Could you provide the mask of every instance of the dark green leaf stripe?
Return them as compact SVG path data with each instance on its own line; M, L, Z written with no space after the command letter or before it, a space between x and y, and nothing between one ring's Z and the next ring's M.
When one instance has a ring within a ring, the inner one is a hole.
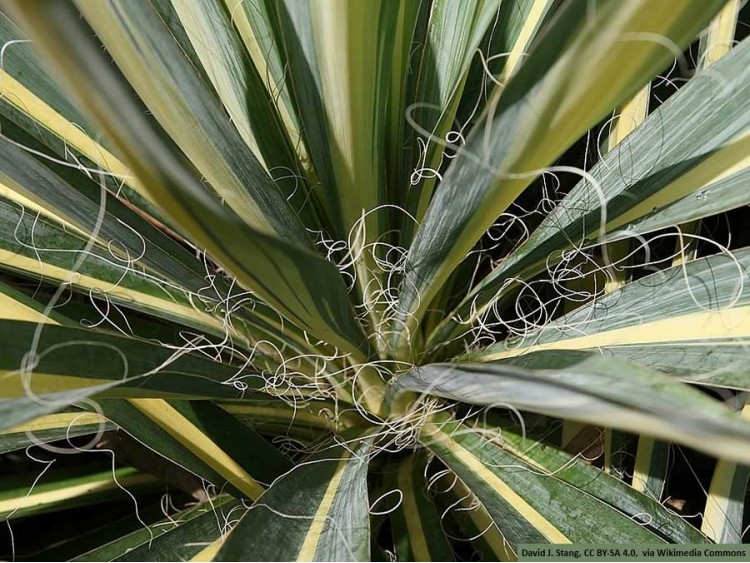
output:
M523 59L533 48L533 43L556 12L562 2L558 0L519 0L509 3L501 3L496 19L489 28L479 47L484 54L483 58L475 57L469 74L466 79L466 90L463 94L456 117L461 122L471 117L470 123L478 118L491 100L492 81L488 75L488 71L494 79L503 82L518 68Z
M700 342L687 342L675 345L663 344L608 347L604 352L605 356L612 355L623 360L638 363L677 376L684 381L712 387L722 387L750 391L750 368L747 364L748 345L745 341L727 340L713 340L711 344L704 344Z
M54 324L64 324L71 325L72 321L53 308L46 312L47 307L44 303L32 298L24 292L4 283L0 282L0 300L7 306L2 317L11 320L42 320L42 315L46 313L46 322L50 322ZM38 315L30 315L31 318L24 316L22 319L20 312L14 307L9 305L14 305L18 304L27 311L29 310L38 313Z
M470 489L453 473L447 472L438 479L436 485L441 492L435 499L443 516L442 525L446 532L455 541L462 542L454 545L460 546L467 541L482 561L516 561L517 556L508 542L494 522L492 516L477 499Z
M231 0L223 0L228 13L240 36L248 53L265 82L267 91L276 93L276 104L284 120L288 131L295 141L297 151L304 154L304 148L299 146L300 128L297 117L294 113L289 84L285 79L287 74L291 70L277 33L278 22L274 18L274 2L261 1L250 4L246 2L236 3Z

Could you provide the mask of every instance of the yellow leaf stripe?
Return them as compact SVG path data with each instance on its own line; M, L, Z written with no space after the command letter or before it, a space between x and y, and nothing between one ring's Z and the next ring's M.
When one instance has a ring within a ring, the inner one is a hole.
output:
M221 536L196 554L189 561L198 562L208 562L213 560L223 545L227 537Z
M22 303L5 294L0 293L0 318L22 321L34 322L38 322L42 321L42 314L33 308ZM46 317L45 322L52 324L58 324Z
M526 17L522 28L514 44L503 68L503 78L506 79L512 75L517 69L522 61L522 58L526 55L532 39L535 33L538 29L550 5L550 0L535 0L534 4Z
M731 309L698 312L626 327L568 339L506 350L477 357L481 361L490 361L514 357L531 352L553 349L562 350L572 350L627 345L668 343L695 340L704 341L714 339L740 339L750 337L750 305Z
M87 290L95 290L122 301L157 311L167 312L175 316L190 319L198 319L201 323L215 327L223 332L223 324L221 320L189 306L176 303L170 300L167 295L163 298L133 290L89 276L76 273L71 277L70 270L46 263L41 263L36 259L31 258L0 249L0 260L6 267L51 279L60 282L66 282L71 281L73 286Z
M481 537L483 541L487 544L500 561L517 561L517 555L498 528L491 516L484 506L480 503L473 503L474 497L470 490L460 479L456 479L452 489L453 493L461 498L460 504L462 508L466 509L468 514L478 531L484 532ZM452 477L446 476L443 480L452 479Z
M432 559L422 525L422 521L416 496L413 477L414 463L414 456L412 456L400 465L398 473L398 485L403 495L402 503L408 535L414 559L418 561L432 561Z
M32 392L36 395L64 392L111 383L111 380L66 376L33 372L31 378L30 385ZM0 369L0 397L7 400L27 396L18 370L10 371Z
M717 61L731 50L733 44L740 5L740 0L729 0L727 3L712 21L707 32L707 46L701 63L704 69Z
M146 474L136 474L118 478L116 483L110 476L106 478L62 488L58 490L47 491L26 496L12 498L0 501L0 514L5 514L13 511L31 508L42 505L49 505L79 498L84 495L89 495L115 489L120 485L124 487L156 482L156 478Z
M131 404L137 408L184 446L218 473L239 490L253 500L259 497L264 488L256 481L236 462L197 427L174 408L165 401L160 399L130 399Z
M115 156L72 123L53 109L5 71L0 68L0 97L53 133L102 169L109 172L132 188L136 192L148 200L153 201L145 187L135 178L127 167Z
M530 505L498 476L493 472L479 459L452 439L450 435L443 431L439 424L429 423L422 428L422 434L440 443L442 447L448 449L455 458L489 486L517 512L547 539L551 543L572 543L569 539L548 520Z
M333 504L334 499L345 473L347 465L351 457L351 452L344 450L342 456L328 485L322 500L316 512L311 525L306 535L303 543L297 556L297 561L313 561L323 531Z
M33 432L90 425L102 423L106 421L99 415L95 413L79 412L67 412L43 416L33 420L5 430L0 431L0 435L5 434L12 434L24 432Z
M650 95L650 85L639 91L633 98L623 105L620 111L615 125L609 138L609 148L610 150L619 144L644 121L647 115Z

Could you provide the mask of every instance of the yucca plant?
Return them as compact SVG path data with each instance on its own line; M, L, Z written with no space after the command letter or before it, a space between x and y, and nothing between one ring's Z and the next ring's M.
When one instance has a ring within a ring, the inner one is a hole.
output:
M749 386L750 284L746 209L750 198L750 42L742 41L747 14L736 0L8 0L0 24L0 318L0 510L7 525L1 557L95 560L513 560L521 543L742 543L750 456L750 425L740 415Z

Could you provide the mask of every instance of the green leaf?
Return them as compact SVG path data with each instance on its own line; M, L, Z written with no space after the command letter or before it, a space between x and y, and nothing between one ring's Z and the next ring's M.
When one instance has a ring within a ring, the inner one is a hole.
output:
M97 403L105 417L113 423L121 431L126 433L150 450L200 478L221 488L227 482L216 469L212 468L202 457L195 454L159 426L159 424L149 418L133 404L126 400L118 399L97 399ZM244 494L234 487L229 487L229 492L239 498L244 498Z
M92 27L129 82L160 124L227 205L248 224L266 233L275 233L303 245L307 243L307 236L296 216L253 154L247 148L237 129L231 125L222 108L185 56L169 29L151 3L145 0L124 3L78 2L77 7Z
M404 177L399 179L405 210L419 221L423 217L434 190L436 175L428 169L438 170L443 156L444 140L453 125L472 59L487 29L497 17L498 3L493 0L435 0L429 7L429 17L424 39L419 38L417 46L421 55L415 90L412 94L411 106L405 109L410 128L417 129L412 142L409 174L419 170L425 177L417 184ZM405 217L402 245L407 245L410 241L414 222Z
M22 410L35 400L27 395L27 389L37 395L66 392L77 398L55 404L58 409L78 400L90 393L108 390L110 396L195 398L199 397L235 399L263 388L265 383L261 376L244 373L242 369L209 360L182 350L173 350L139 340L99 333L89 330L64 326L46 325L37 332L37 323L1 320L0 330L6 337L0 355L0 396L5 400L1 404L7 415L17 410L22 419L0 418L0 428L11 427L39 415L33 412L27 417Z
M389 516L392 522L391 528L399 561L452 561L454 556L442 527L441 515L430 497L425 476L425 455L413 454L393 468L394 473L387 482L392 491L401 491L401 503Z
M2 134L8 136L7 123L12 122L53 151L57 159L77 168L103 172L102 177L111 191L126 200L134 202L141 209L163 221L150 200L143 185L138 182L124 165L103 145L91 138L96 133L88 121L49 73L36 55L30 40L5 14L0 14L0 39L5 47L3 54L3 67L0 71L0 114L9 121L4 120Z
M334 230L331 237L346 244L341 262L350 263L359 298L369 322L370 334L379 334L384 305L379 297L383 274L376 258L384 252L380 246L389 233L392 208L388 205L385 135L388 127L388 108L385 103L391 83L394 40L398 20L404 15L398 2L375 0L367 2L350 2L346 0L334 0L315 4L304 2L276 2L273 7L278 22L277 31L290 65L288 80L309 152L322 185L323 204Z
M142 528L77 557L72 561L170 561L187 560L195 556L203 549L226 532L225 526L229 527L234 519L242 514L242 504L227 496L223 496L197 506L189 508L146 528Z
M287 80L308 151L322 184L322 201L337 240L355 239L356 243L373 243L387 230L387 210L369 214L363 220L363 213L372 211L386 202L384 138L387 116L386 106L381 102L388 95L396 23L399 17L400 3L376 0L371 2L332 1L310 5L304 2L265 3L275 23L274 30L289 64ZM354 226L363 223L363 234L349 232ZM366 267L358 275L370 279ZM357 257L362 250L352 247L352 254Z
M514 2L501 2L496 18L479 46L482 53L481 57L475 56L470 73L466 79L466 86L457 115L459 121L471 124L480 116L491 99L494 84L506 82L513 73L518 70L525 58L533 47L533 43L558 10L561 3L560 0L518 0Z
M706 504L703 514L701 530L718 543L742 543L745 531L744 522L745 505L750 477L750 464L739 464L727 459L719 459L714 469L706 500ZM750 417L750 408L746 403L742 410L742 416L746 419Z
M400 393L412 391L480 405L509 405L515 408L552 416L641 433L686 444L701 451L739 461L750 461L750 425L720 403L671 377L645 367L592 353L567 351L546 351L520 357L501 364L435 364L419 367L397 378L389 390L386 400L397 401Z
M46 311L47 307L42 303L30 297L25 293L14 288L4 283L0 282L0 318L11 320L16 320L34 322L45 322L55 324L71 324L71 321L64 316L58 311L54 309Z
M750 388L749 372L745 369L747 354L746 342L750 334L750 290L744 281L750 266L750 247L696 260L646 276L592 302L524 337L509 339L468 355L474 361L494 361L543 350L595 349L608 356L613 355L680 376L684 380L708 385L744 389Z
M38 280L70 284L74 290L105 302L104 311L109 302L191 327L205 333L223 337L226 333L223 321L207 311L209 305L199 309L199 300L193 301L189 298L192 294L176 284L135 267L121 254L111 254L118 244L109 248L96 244L89 248L91 240L79 232L55 220L32 213L17 201L0 196L0 221L14 228L0 230L0 268ZM218 298L207 291L200 294L210 302ZM240 343L248 338L231 329L232 333ZM195 275L183 275L182 281L189 286L191 276L195 281Z
M203 246L245 285L297 325L347 352L361 355L366 346L363 333L354 318L343 281L336 267L311 251L261 231L262 225L250 226L206 190L152 121L143 116L143 109L123 85L121 77L113 70L70 4L54 2L26 3L11 4L31 27L32 33L58 70L72 70L68 83L81 102L100 123L160 205L193 239L195 243ZM116 5L134 17L144 15L136 13L141 2ZM157 24L151 19L139 17L147 22L137 35L145 41L150 41L145 31ZM106 11L111 4L86 3L87 10ZM132 46L120 35L122 48L129 52ZM270 199L266 204L274 207L275 198L256 185ZM123 28L114 24L109 33L117 35ZM210 120L219 117L211 112L200 115ZM112 14L106 13L108 17L97 22L100 27ZM205 142L199 145L202 152L206 147ZM154 41L160 35L155 30Z
M283 423L291 428L297 424L316 427L333 431L342 432L353 427L366 425L365 421L356 413L349 410L341 410L335 402L318 399L292 405L276 400L259 398L252 398L247 400L231 402L225 401L218 403L223 409L235 416L246 421L253 426L273 421Z
M111 262L120 263L120 269L135 268L147 269L170 281L174 287L187 289L195 293L206 286L205 267L197 258L182 246L146 221L114 197L102 194L102 187L92 178L49 162L44 164L4 138L0 138L0 182L16 193L25 196L46 211L45 215L73 226L83 233L95 233L99 246L109 248ZM15 139L22 140L24 145L42 151L43 147L35 146L33 140L17 134Z
M550 26L536 48L505 87L499 86L484 118L474 129L448 169L409 251L399 307L407 330L398 332L396 339L403 347L436 293L477 241L533 179L579 137L613 108L633 94L669 61L673 54L662 43L686 45L719 8L722 1L680 4L676 6L639 0L626 2L600 2L593 11L588 1L571 1Z
M40 550L34 550L34 557L40 561L69 561L80 555L97 548L134 531L156 523L164 518L162 507L157 504L140 505L137 517L134 512L118 517L116 516L111 520L72 533L59 542Z
M43 416L26 423L0 431L0 454L25 448L31 445L75 438L80 436L93 435L101 432L110 430L114 427L96 413L86 413L74 410Z
M31 478L27 475L4 479L4 486L0 494L0 518L6 519L17 518L43 512L49 512L101 503L119 497L129 498L122 488L136 493L160 491L163 486L152 476L138 472L131 468L124 468L113 471L109 470L97 474L65 471L45 470Z
M161 456L240 498L256 498L262 490L259 482L268 484L291 467L291 462L249 427L239 421L215 405L199 401L162 401L157 399L128 401L108 399L97 401L105 416L137 440ZM162 418L154 416L154 412L160 413Z
M2 78L12 77L23 85L23 87L45 101L47 105L54 108L67 121L76 123L84 129L91 129L85 117L69 98L64 90L49 72L31 47L31 41L8 15L4 13L0 15L0 36L4 42L13 42L3 51ZM7 103L20 103L20 100L7 99L2 100Z
M433 421L422 427L420 440L446 464L476 496L491 517L492 521L514 549L521 543L597 543L603 541L616 541L626 543L659 543L659 538L632 519L583 491L551 474L539 471L486 438L482 434L451 420L443 415L436 415ZM601 526L601 522L607 522L607 526Z
M262 560L273 561L303 560L310 561L367 561L370 555L369 519L366 476L371 439L357 434L344 433L344 444L334 443L321 449L292 470L278 479L248 511L227 540L217 556L216 561Z
M504 425L497 429L501 447L530 465L567 483L587 493L638 521L656 533L674 543L703 543L709 540L682 518L665 507L659 501L636 490L619 479L595 467L580 457L552 447L542 441L525 436L516 430ZM494 425L485 425L486 430L491 432Z
M262 483L269 484L292 467L290 460L282 454L250 426L241 422L219 406L207 401L186 401L174 400L169 402L183 417L209 437L243 467Z
M212 84L244 142L257 157L288 199L294 196L292 202L295 209L312 229L318 225L313 206L306 204L306 200L311 197L296 153L270 93L255 67L233 26L229 14L219 2L194 2L179 0L171 2L196 53Z
M238 3L233 0L222 0L248 55L252 60L259 76L263 79L266 90L273 95L277 110L296 152L306 169L306 173L313 177L315 172L309 169L310 165L308 151L303 143L299 123L292 100L286 74L290 71L283 47L279 40L278 22L274 10L274 3L263 0L249 0ZM318 195L312 190L311 195L313 202L318 202Z
M750 169L746 168L715 181L707 184L695 192L651 212L621 228L616 229L601 236L602 243L629 239L637 235L642 235L663 229L669 228L681 223L686 223L739 208L750 204L750 196L745 188L750 177ZM687 244L688 240L683 243Z
M253 30L253 36L264 54L270 51L269 71L278 83L283 77L292 107L291 114L299 121L300 135L320 183L317 195L335 237L344 241L348 232L345 226L342 205L337 187L332 155L329 149L334 144L327 126L326 108L322 99L322 79L316 59L311 8L308 2L269 2L257 0L257 8L244 1L246 15ZM243 35L247 46L250 34L248 29ZM281 64L287 65L280 69Z
M622 238L627 235L627 227L642 217L649 217L639 226L634 226L634 233L651 231L651 226L666 225L667 218L678 220L702 217L703 197L714 189L727 190L743 177L750 162L747 158L750 122L748 104L750 41L744 41L727 55L690 81L658 109L623 143L607 154L546 218L528 240L509 256L467 296L430 338L435 346L464 329L455 319L473 320L495 302L506 297L515 286L511 280L520 276L525 279L543 271L548 264L560 261L563 251L574 246ZM723 210L714 203L707 203L708 214ZM685 206L691 202L698 209L685 214ZM606 201L606 214L602 213L602 201Z
M22 395L15 388L19 386L12 381L11 385L16 396L9 399L6 394L8 384L7 380L8 375L0 375L0 390L0 430L12 429L28 421L60 410L70 405L74 405L85 402L90 396L110 390L116 386L117 382L109 382L97 385L79 386L70 391L44 392L32 396Z

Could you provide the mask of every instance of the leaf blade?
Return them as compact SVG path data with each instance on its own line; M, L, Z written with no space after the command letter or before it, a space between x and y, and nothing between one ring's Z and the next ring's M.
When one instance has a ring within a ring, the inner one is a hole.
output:
M397 400L399 394L408 391L429 394L480 405L511 405L519 409L552 416L648 434L668 440L685 443L699 450L737 460L750 460L747 438L750 433L750 425L719 403L671 377L644 367L607 358L595 353L551 351L517 358L514 364L437 364L419 367L398 378L390 388L388 400Z
M255 503L225 543L217 557L218 561L260 558L268 560L369 560L369 521L367 515L368 506L365 479L367 463L362 457L367 455L370 441L366 438L346 447L325 447L306 463L283 476ZM293 519L286 518L288 514L295 515ZM268 541L276 537L280 541Z

